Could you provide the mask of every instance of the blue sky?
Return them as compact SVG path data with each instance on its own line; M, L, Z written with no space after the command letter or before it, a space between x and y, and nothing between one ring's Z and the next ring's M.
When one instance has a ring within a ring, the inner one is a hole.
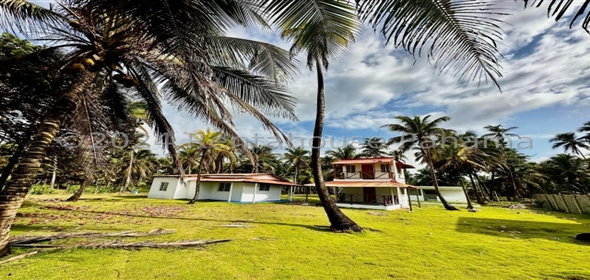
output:
M452 120L444 126L461 131L472 130L481 134L485 132L483 126L501 124L506 127L517 126L515 133L532 139L532 148L520 150L536 161L544 160L561 151L552 149L548 140L557 133L573 131L590 119L590 42L590 36L580 28L569 29L566 22L556 22L547 18L545 8L522 10L522 3L514 3L510 8L513 15L505 17L505 40L498 45L502 53L503 78L499 80L503 92L498 91L492 84L481 86L459 84L456 78L437 74L433 67L420 58L416 63L413 58L390 45L385 45L383 40L370 31L363 32L348 54L339 60L332 62L326 74L327 119L324 134L326 138L333 137L338 145L343 137L391 137L396 135L378 127L394 122L393 117L397 115L417 115L450 116ZM312 134L315 107L316 82L314 73L309 71L302 62L302 72L290 85L291 92L298 100L297 114L301 122L275 120L287 134L310 139ZM272 33L258 30L235 29L230 31L231 36L245 37L275 43L288 49L288 43L282 42ZM238 117L236 122L239 133L245 137L268 136L252 118ZM169 110L178 131L191 131L204 128L203 124L192 122L190 116Z
M459 131L473 130L481 134L484 126L501 124L506 127L518 126L514 132L533 141L532 149L520 150L538 162L562 151L552 149L548 140L557 133L574 131L590 118L590 36L577 25L570 31L567 21L556 22L546 17L546 8L522 10L522 1L502 1L502 5L513 15L502 18L506 23L504 40L498 45L502 55L503 77L498 80L502 88L501 94L492 84L480 86L459 84L456 78L439 74L423 59L417 60L390 45L386 45L382 39L370 31L363 32L347 54L338 61L333 61L325 75L326 82L327 116L325 136L337 139L356 137L391 137L396 135L379 128L383 124L392 123L395 115L417 115L450 116L452 120L444 125ZM316 82L314 73L309 71L301 62L301 72L289 86L292 95L298 99L297 115L301 121L295 122L278 119L274 120L285 133L297 137L310 138L312 134L315 106ZM179 144L189 139L184 133L207 128L204 124L187 114L165 105L165 111L176 131ZM288 49L289 43L281 41L273 32L250 29L236 28L229 31L229 36L244 37L273 43ZM259 124L250 117L236 114L235 121L239 133L243 138L270 137Z

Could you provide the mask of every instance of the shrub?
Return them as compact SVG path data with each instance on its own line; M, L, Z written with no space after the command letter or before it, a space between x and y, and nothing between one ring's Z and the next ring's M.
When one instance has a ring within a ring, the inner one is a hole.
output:
M51 194L55 193L55 189L52 188L48 185L33 185L29 191L30 194L35 195Z

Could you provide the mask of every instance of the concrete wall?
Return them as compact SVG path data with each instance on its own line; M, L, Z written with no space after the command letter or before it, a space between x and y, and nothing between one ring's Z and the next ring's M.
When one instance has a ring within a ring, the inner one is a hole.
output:
M148 194L148 198L169 199L173 199L175 194L178 182L178 179L174 177L155 177L153 181ZM166 191L160 191L160 187L162 182L167 182L168 184Z
M545 207L555 210L566 211L564 212L583 214L590 214L590 195L553 194L539 194L535 195L535 199L543 203Z
M467 203L467 200L463 191L461 187L451 186L439 186L439 191L440 189L441 194L448 202L463 203ZM418 186L419 189L433 191L435 187L431 186ZM419 198L423 201L423 196ZM415 200L415 197L412 197L413 200ZM437 196L437 200L439 200L438 198Z

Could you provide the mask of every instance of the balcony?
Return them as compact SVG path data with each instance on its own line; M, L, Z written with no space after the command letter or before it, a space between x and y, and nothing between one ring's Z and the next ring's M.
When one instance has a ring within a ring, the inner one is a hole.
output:
M359 179L366 180L391 179L395 179L393 172L379 172L375 171L373 172L359 171L357 172L351 172L337 173L335 176L336 179Z

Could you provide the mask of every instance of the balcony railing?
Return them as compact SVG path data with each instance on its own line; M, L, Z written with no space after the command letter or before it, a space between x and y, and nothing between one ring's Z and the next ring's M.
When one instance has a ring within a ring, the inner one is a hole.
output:
M375 179L395 179L393 172L375 172L377 171L371 172L367 172L359 171L357 172L350 172L340 173L335 176L335 178L340 179L366 179L370 180Z

